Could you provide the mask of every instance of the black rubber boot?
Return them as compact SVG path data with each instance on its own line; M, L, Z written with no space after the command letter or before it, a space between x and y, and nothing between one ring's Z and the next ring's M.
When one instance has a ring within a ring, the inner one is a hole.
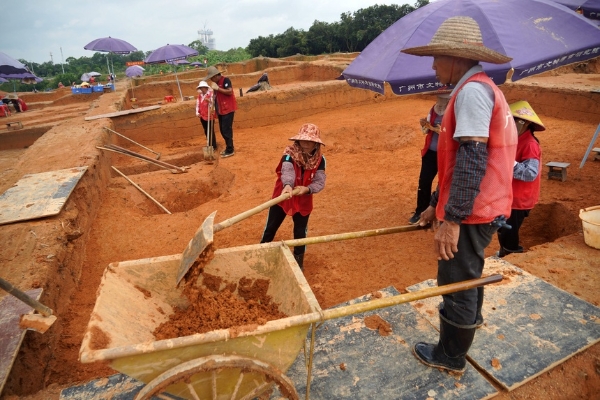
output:
M482 314L482 308L484 296L484 288L485 287L481 286L477 288L478 292L478 297L477 308L476 319L475 324L476 328L481 328L479 327L483 326L484 320Z
M420 342L415 345L413 349L413 353L419 361L428 366L439 368L455 373L462 374L466 369L466 355L473 341L476 329L475 325L461 326L450 321L443 316L443 310L440 310L440 338L437 345Z
M524 250L522 246L518 246L518 249L514 250L510 250L503 247L500 248L496 255L501 258L509 254L514 253L523 253Z
M294 254L294 257L301 270L303 270L303 265L304 253L302 254Z

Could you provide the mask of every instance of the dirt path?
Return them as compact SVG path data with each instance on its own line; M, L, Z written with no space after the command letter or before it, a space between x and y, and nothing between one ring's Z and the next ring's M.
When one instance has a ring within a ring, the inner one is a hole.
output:
M95 183L108 186L89 208L93 214L84 235L65 246L66 258L83 264L80 274L64 271L56 278L73 287L72 294L60 303L59 328L46 334L55 343L50 360L41 367L44 390L36 389L37 382L26 382L27 367L35 356L36 339L29 334L2 398L57 399L61 388L114 373L108 366L78 362L78 351L96 296L96 290L106 266L112 262L180 253L204 219L212 211L218 210L216 221L220 221L267 201L270 197L275 179L275 168L288 138L294 135L302 123L313 122L322 129L327 161L327 187L315 197L315 208L309 223L309 236L346 232L406 224L414 209L420 161L419 152L424 140L417 121L426 114L433 100L426 97L375 99L369 103L332 109L324 105L319 112L311 97L291 97L282 101L303 101L311 111L297 118L280 118L278 123L265 126L246 126L235 129L236 155L211 165L201 162L204 143L199 126L194 127L197 133L185 139L162 140L150 146L166 161L185 162L192 168L186 174L173 174L163 170L137 173L141 164L119 156L112 156L110 164L118 166L174 214L167 215L125 180L101 170L89 173L99 176ZM595 122L558 117L539 112L548 130L538 135L543 149L543 161L571 162L566 183L542 178L541 200L522 228L523 245L528 252L507 257L508 261L593 304L600 305L599 282L600 252L584 245L578 209L600 204L600 193L597 189L600 163L588 160L583 170L578 167L596 126ZM423 231L309 246L305 258L305 276L322 307L326 308L391 285L401 290L410 285L435 277L437 267L432 250L432 233ZM597 344L512 392L499 394L498 399L547 399L592 398L600 392L600 346ZM60 124L61 134L70 139L69 149L81 148L77 155L63 155L81 163L82 157L108 157L89 144L91 140L100 143L107 138L100 128L105 122L85 122L81 118ZM219 248L258 243L266 217L264 212L216 234L215 245ZM55 226L68 222L73 230L82 223L83 206L79 204L51 220ZM31 158L29 152L20 152L17 171L26 163L29 169L45 170L49 157ZM16 246L21 245L10 237L27 235L14 225L0 226L0 238ZM275 240L291 238L291 221L286 219ZM112 100L100 99L94 107L111 112ZM3 265L19 257L5 249L0 255ZM17 172L0 175L2 185L8 185ZM495 240L485 253L491 255L499 249ZM47 291L60 287L60 281L43 286ZM95 190L89 181L78 189L84 191ZM260 96L282 96L282 91L275 90ZM176 109L168 105L159 111L164 114ZM36 222L35 228L50 229L42 222ZM143 90L135 90L138 99ZM85 197L81 191L74 195Z

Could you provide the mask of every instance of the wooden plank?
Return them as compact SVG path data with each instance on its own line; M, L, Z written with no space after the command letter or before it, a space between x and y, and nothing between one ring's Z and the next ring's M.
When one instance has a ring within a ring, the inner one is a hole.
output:
M162 106L156 105L152 105L154 106L149 106L145 107L121 111L86 117L85 118L86 121L94 120L96 119L116 117L131 114L143 112L158 109Z
M566 168L571 165L569 164L571 163L559 162L549 162L545 165L551 168Z
M1 393L7 380L27 330L20 328L19 323L21 315L31 313L34 309L15 297L7 294L0 301L0 393ZM41 297L42 289L38 288L24 292L29 296L37 300Z
M79 180L86 170L87 166L34 174L25 175L12 187L0 196L0 225L20 221L51 216L59 213Z
M80 385L67 388L62 390L60 395L59 400L103 399L120 400L133 400L137 394L144 386L142 382L123 374L116 374L108 377L94 380ZM176 398L168 396L164 398Z
M485 274L503 274L505 279L500 283L485 287L485 298L483 310L484 324L476 333L474 342L468 354L469 360L485 371L504 388L510 391L520 386L596 343L600 340L600 308L584 301L536 277L501 259L493 257L486 259ZM441 296L413 302L414 307L439 330L438 306L441 301ZM437 285L434 280L429 280L407 288L409 292Z
M438 335L431 325L409 304L400 305L327 321L317 328L310 391L310 399L396 399L455 398L484 399L494 397L498 391L470 364L462 377L458 378L434 368L430 368L418 362L412 353L412 346L419 341L436 341ZM291 378L302 399L305 398L307 374L306 359L302 351L286 374ZM388 323L392 331L390 335L384 336L377 331L366 327L365 318L380 319ZM395 288L390 287L378 291L385 297L400 294ZM371 295L366 295L343 304L348 305L372 299ZM306 343L306 349L310 349L310 331Z

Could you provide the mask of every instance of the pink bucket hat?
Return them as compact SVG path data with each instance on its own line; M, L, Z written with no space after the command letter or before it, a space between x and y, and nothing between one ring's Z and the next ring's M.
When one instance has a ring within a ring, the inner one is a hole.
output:
M319 128L315 124L307 123L302 125L297 135L289 139L293 141L302 140L315 142L320 144L325 145L320 138L321 133Z

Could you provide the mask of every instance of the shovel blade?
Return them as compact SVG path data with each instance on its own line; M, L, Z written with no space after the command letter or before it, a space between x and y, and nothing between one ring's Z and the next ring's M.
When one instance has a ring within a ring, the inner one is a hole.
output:
M27 314L21 316L20 323L20 327L24 329L30 329L36 331L40 333L45 333L53 324L56 321L57 317L53 315L48 316L44 316L39 314Z
M214 224L214 219L217 211L213 211L204 221L188 244L182 255L180 266L178 271L176 284L179 285L180 282L203 251L213 243L213 236L214 232L213 228Z
M207 161L213 161L215 160L214 153L214 148L211 146L205 146L207 147L203 147L204 160Z

